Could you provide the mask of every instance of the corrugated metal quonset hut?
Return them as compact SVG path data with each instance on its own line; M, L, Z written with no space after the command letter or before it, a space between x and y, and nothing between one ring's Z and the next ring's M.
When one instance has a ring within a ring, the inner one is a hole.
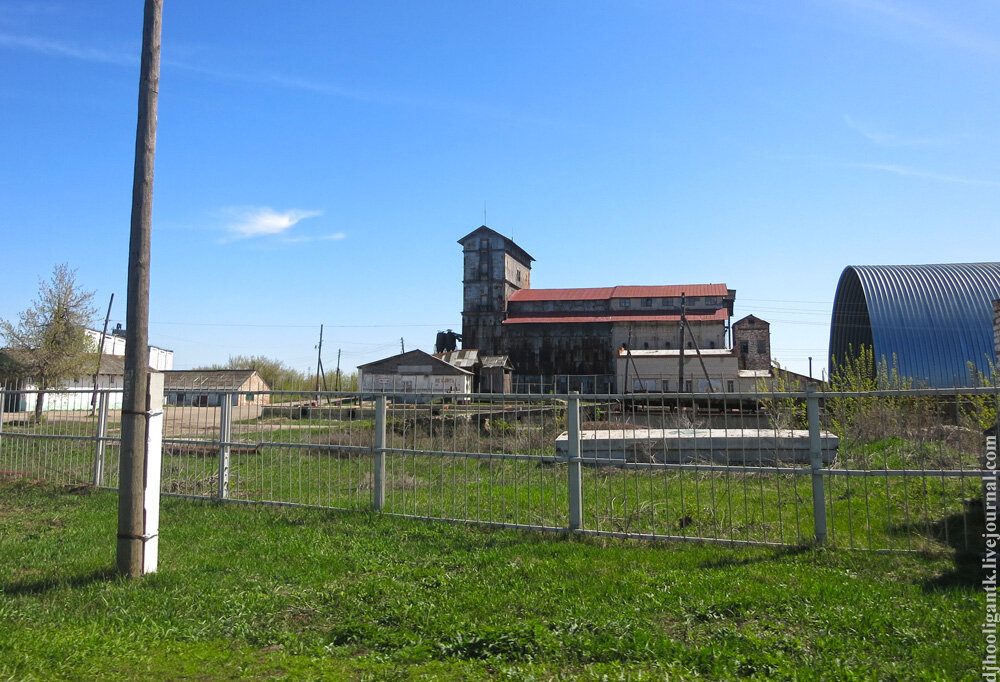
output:
M876 266L847 266L840 277L833 306L830 337L830 366L863 346L872 347L876 360L895 361L901 376L912 379L917 386L948 388L972 385L969 363L988 376L991 362L996 362L993 337L992 300L1000 298L1000 262L982 263Z

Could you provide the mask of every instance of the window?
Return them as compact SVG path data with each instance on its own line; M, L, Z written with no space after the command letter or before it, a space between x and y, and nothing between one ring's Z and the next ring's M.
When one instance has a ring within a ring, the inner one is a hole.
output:
M483 249L488 249L489 245L489 243L488 239L482 239L480 242L480 248Z
M739 344L739 350L741 354L749 354L749 341L741 341Z
M619 304L620 308L626 308L630 307L630 303L631 303L630 299L620 299Z
M643 298L642 301L642 307L652 307L653 303L653 299L651 298Z
M648 350L649 348L649 343L647 342L643 342L643 349Z
M686 380L685 383L685 392L692 392L692 381L690 380Z
M735 387L734 386L734 381L732 380L727 380L727 392L731 392L730 393L734 392Z
M716 347L716 343L714 340L710 340L708 344L708 348L713 349Z
M670 388L669 387L669 380L665 379L663 380L662 381L662 392L669 392Z
M516 281L519 282L521 281L521 272L522 271L518 270L516 272Z
M767 346L766 341L762 340L757 340L757 352L764 355L767 351Z

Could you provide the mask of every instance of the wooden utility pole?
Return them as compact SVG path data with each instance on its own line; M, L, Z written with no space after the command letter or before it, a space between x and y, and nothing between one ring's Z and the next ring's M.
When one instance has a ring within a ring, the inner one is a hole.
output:
M401 354L406 352L405 351L404 340L401 336L400 340L401 348Z
M117 546L117 566L119 573L129 577L138 577L144 573L144 547L149 538L145 533L145 506L146 450L150 413L147 401L149 378L148 351L148 330L151 226L162 11L162 0L145 0L134 171L127 290L125 373L121 428L122 436L120 470Z
M341 349L338 349L337 361L336 376L336 391L341 391L340 371Z
M91 416L94 414L97 402L97 394L99 386L99 376L101 363L103 356L104 347L110 315L112 309L114 294L112 293L110 299L98 347L97 361L93 381L94 385L91 402Z
M700 364L707 383L708 392L713 393L714 391L711 380L698 345L698 341L685 316L682 316L682 323L687 329L694 341L694 347Z
M679 351L679 367L678 384L677 393L683 392L684 388L684 346L685 340L686 304L684 291L681 295L681 318L679 326L680 330Z
M315 389L317 396L317 406L320 402L320 382L322 376L322 385L324 392L327 388L325 378L325 373L322 362L323 327L321 324L318 346L317 345L318 352L317 365L315 383Z

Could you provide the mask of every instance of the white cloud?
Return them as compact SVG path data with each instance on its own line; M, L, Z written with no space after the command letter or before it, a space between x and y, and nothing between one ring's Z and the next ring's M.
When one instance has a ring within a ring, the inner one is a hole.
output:
M847 126L873 143L881 146L898 147L913 147L942 146L952 143L952 139L946 137L932 138L907 137L883 131L863 122L858 121L845 114L843 119Z
M892 164L862 163L858 164L849 164L855 167L881 171L903 176L914 177L943 182L982 186L1000 186L1000 182L988 180L982 180L936 173Z
M305 236L287 237L282 240L286 243L298 243L318 241L338 241L346 238L346 234L339 232L326 235L310 236Z
M941 16L917 7L912 3L900 3L887 0L839 0L842 5L854 8L903 31L903 35L909 38L914 34L918 34L931 41L994 58L1000 56L1000 44L995 40L973 30L951 23Z
M54 56L66 57L79 60L101 63L121 65L132 65L138 63L137 53L133 55L112 52L96 48L82 47L67 42L29 36L21 36L4 33L0 33L0 47L16 50L25 51Z
M320 215L321 211L300 210L296 209L280 212L268 207L243 207L227 209L225 213L231 215L233 219L226 227L232 239L242 239L283 234L302 220Z

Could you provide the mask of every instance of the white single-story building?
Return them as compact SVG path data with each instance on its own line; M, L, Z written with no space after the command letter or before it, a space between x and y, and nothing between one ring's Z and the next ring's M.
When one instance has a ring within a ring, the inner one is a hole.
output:
M435 393L440 394L471 393L473 389L473 372L460 368L420 350L414 350L362 365L358 367L358 380L359 390L365 392L408 393Z

